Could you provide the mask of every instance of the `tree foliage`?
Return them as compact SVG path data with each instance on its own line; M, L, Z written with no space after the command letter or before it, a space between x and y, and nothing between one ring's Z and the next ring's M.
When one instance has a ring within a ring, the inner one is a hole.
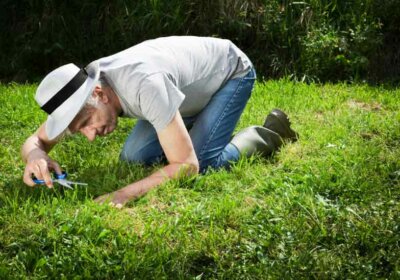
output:
M290 75L295 78L316 81L357 80L366 79L378 81L385 79L399 79L399 52L397 46L400 38L398 24L400 15L397 0L384 1L372 0L295 1L291 0L219 0L209 1L199 0L183 1L139 0L135 1L121 0L112 1L76 0L65 1L57 0L38 1L30 0L11 1L5 0L0 3L0 23L1 27L0 40L0 78L4 80L15 80L19 81L40 79L44 74L58 66L70 62L83 65L102 56L108 55L148 39L162 36L177 35L193 35L229 38L248 54L257 68L259 75L268 78L273 78Z

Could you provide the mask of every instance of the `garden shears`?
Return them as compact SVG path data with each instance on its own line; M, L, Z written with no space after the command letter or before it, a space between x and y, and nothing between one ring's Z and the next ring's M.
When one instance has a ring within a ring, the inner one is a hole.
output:
M85 186L89 184L81 182L78 182L67 180L67 173L65 172L60 173L62 174L58 174L54 173L54 177L52 180L53 183L57 183L69 189L73 189L74 188L70 185L81 185ZM37 184L45 184L45 181L43 180L38 179L35 177L33 177L32 180Z

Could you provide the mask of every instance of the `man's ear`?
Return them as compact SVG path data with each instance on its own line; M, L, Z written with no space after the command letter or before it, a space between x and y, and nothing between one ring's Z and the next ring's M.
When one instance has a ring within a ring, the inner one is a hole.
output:
M98 86L96 86L93 91L93 97L97 97L99 101L100 101L105 104L109 102L109 98L108 96L102 87Z

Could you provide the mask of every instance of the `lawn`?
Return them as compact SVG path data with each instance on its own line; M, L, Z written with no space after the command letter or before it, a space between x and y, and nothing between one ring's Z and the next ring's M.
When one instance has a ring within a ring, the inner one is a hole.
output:
M302 138L296 143L287 145L271 159L256 157L240 160L229 172L225 170L210 172L205 175L168 183L120 209L94 203L92 198L124 186L149 174L156 169L118 163L118 156L124 140L134 124L134 120L122 119L115 133L90 143L78 134L66 139L50 153L70 175L71 179L87 182L89 186L69 190L57 187L53 190L43 187L29 188L21 182L24 166L19 153L22 143L46 118L33 99L37 85L0 85L1 118L0 125L0 279L42 279L46 277L56 279L163 279L234 279L341 278L360 279L383 278L400 279L400 90L362 85L330 84L322 85L295 83L285 80L258 82L237 129L263 122L266 115L272 108L281 108L289 114L293 125Z

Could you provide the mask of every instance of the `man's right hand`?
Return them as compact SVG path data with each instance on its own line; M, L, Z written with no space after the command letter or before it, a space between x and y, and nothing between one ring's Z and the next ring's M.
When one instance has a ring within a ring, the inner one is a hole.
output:
M52 188L53 186L51 175L51 171L55 171L57 174L61 174L62 170L60 166L57 162L53 160L48 157L42 157L44 156L35 158L35 157L29 159L25 168L23 179L24 183L32 187L36 185L33 180L33 176L40 180L44 180L47 187Z
M51 159L48 155L48 153L51 149L58 141L58 138L51 141L48 139L45 130L45 124L42 124L40 128L32 135L26 140L21 150L23 159L26 163L23 179L24 183L30 186L35 186L32 175L33 177L34 175L37 179L44 180L46 185L50 188L53 186L51 175L51 170L61 175L62 170L57 162Z

